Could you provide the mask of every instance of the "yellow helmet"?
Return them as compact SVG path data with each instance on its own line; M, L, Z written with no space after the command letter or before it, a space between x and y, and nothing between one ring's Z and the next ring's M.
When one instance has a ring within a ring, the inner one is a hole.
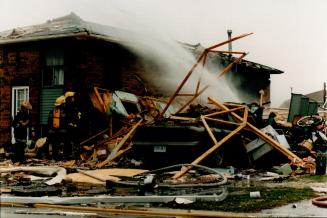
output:
M32 105L27 101L25 101L21 103L21 107L23 107L29 110L33 109L32 108Z
M68 97L73 97L75 94L75 92L69 91L67 91L64 96L67 98Z
M53 105L58 106L59 106L65 103L65 96L61 96L59 97L55 100L55 104Z

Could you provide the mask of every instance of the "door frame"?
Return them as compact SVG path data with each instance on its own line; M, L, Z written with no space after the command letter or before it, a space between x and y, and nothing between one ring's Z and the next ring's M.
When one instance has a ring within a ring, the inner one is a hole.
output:
M24 101L29 101L29 86L13 86L11 92L11 116L13 120L15 116L20 109L20 104ZM22 99L21 99L17 101L17 93L19 90L23 90L26 91ZM14 129L15 128L11 127L11 133L12 143L14 143L15 142ZM29 138L29 134L27 134L27 141ZM26 130L29 132L29 129Z

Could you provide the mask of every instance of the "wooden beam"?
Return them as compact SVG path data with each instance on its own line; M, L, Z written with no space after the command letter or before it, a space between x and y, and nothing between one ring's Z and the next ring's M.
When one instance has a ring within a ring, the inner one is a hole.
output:
M243 119L243 123L242 123L245 127L247 122L248 116L248 109L246 106L244 109Z
M77 173L78 172L82 174L97 180L105 183L107 181L103 179L96 176L92 175L87 172L86 171L77 169Z
M254 33L248 33L246 34L242 34L238 36L232 38L228 40L227 40L215 45L208 48L206 49L208 50L212 50L216 48L226 44L234 41L245 37L250 35Z
M102 107L104 114L107 110L106 104L105 106L103 100L101 97L98 91L98 88L96 87L94 87L94 91L99 102Z
M243 106L235 108L232 109L224 110L216 112L209 114L203 116L205 117L209 117L221 114L228 113L234 111L240 110L246 108Z
M196 94L184 93L180 93L182 94L177 94L177 96L194 96Z
M196 122L199 120L196 118L185 117L177 116L170 116L169 119L178 120L187 121Z
M177 114L183 112L189 104L190 104L199 96L209 87L208 85L206 86L192 97L189 101L182 106L175 114Z
M231 132L226 136L218 142L216 138L210 128L205 119L214 120L212 119L214 118L207 118L203 116L200 117L201 121L203 122L204 126L213 142L214 142L214 145L204 153L191 163L193 164L197 164L207 157L209 155L218 149L221 145L227 141L233 136L243 129L243 128L247 126L248 110L246 107L242 107L244 108L243 120L240 116L239 122L240 120L242 123L236 125L239 125L236 129ZM175 179L179 178L192 168L192 166L189 166L185 168L175 174L172 178ZM223 110L225 111L229 110L226 106ZM217 120L218 119L214 119L216 122ZM235 112L231 112L229 113L233 113ZM221 120L220 120L218 121L223 121ZM232 124L237 124L235 123L234 123Z
M201 77L203 73L203 71L201 71L201 75L199 75L199 77L195 91L195 95L196 94L199 92L201 81ZM208 51L207 53L206 51L205 56L203 60L203 64L202 62L203 69L205 67L206 59L207 61Z
M233 107L241 107L242 105L243 104L229 103L222 103L223 105Z
M218 142L216 138L212 132L209 126L205 120L205 119L202 115L200 118L202 122L204 125L204 126L208 133L214 144L217 144Z
M221 51L217 50L219 51L214 50L210 50L210 52L224 53L229 54L237 54L241 55L245 53L246 52L234 51Z
M227 141L233 136L238 133L238 132L244 128L244 125L240 125L240 126L235 129L235 130L231 132L226 136L209 149L195 160L191 163L193 164L197 164L207 157L209 155L215 151L223 144ZM192 168L192 166L191 166L183 168L181 171L180 171L175 174L172 178L175 179L179 178ZM209 131L211 131L210 129Z
M296 155L294 153L287 149L282 145L273 139L271 138L263 132L248 122L246 122L246 127L247 127L254 133L263 140L268 143L276 149L286 156L291 160L296 160L302 163L304 161ZM228 110L228 108L213 98L212 97L208 97L208 100L214 104L218 107L223 110ZM231 115L240 121L244 121L243 120L240 116L233 112L231 112Z
M244 54L243 54L238 58L236 59L231 63L220 73L218 77L221 77L222 76L231 70L234 64L237 63L247 55L245 52Z
M88 212L88 213L111 214L134 215L134 217L148 216L153 217L190 217L190 218L194 217L229 218L235 218L258 217L258 214L252 215L251 214L239 213L216 212L201 211L199 212L195 210L165 210L155 209L155 210L147 208L139 209L123 209L111 208L93 207L71 206L55 204L35 203L32 207L39 208L48 208L60 210L77 211ZM167 200L167 196L147 196L150 202L154 202L153 197L160 198L164 198L165 202L172 200L170 199ZM130 198L138 198L143 196L130 196ZM173 199L179 197L183 198L183 196L173 196ZM132 200L129 202L137 202L136 200ZM202 199L200 195L198 198Z
M109 130L109 128L105 128L107 129L103 130L87 139L81 142L80 145L81 146L95 138L98 137L98 136L103 134Z
M106 161L100 165L98 166L97 164L97 167L101 168L101 167L111 164L113 161L114 163L114 160L126 153L126 152L132 148L132 146L129 146L125 149L119 150L116 154L110 161Z
M175 92L169 100L164 108L160 114L158 118L162 118L165 113L168 109L168 108L177 96L189 78L192 74L194 70L201 61L204 58L207 51L204 51L198 59L196 63L194 64L185 77Z
M246 33L248 34L243 34L232 38L223 42L210 47L204 50L202 54L199 57L197 61L192 67L187 74L175 92L169 100L168 102L160 114L158 118L161 119L165 113L168 109L168 108L178 95L181 90L193 72L194 70L203 59L203 66L204 64L209 51L223 45L228 43L242 38L250 35L254 33ZM199 81L196 90L196 94L197 96L191 99L192 102L196 97L200 95L201 94L198 95L199 83L200 85ZM247 54L243 54L241 57L234 61L234 62L237 61L245 56ZM224 70L221 74L221 75L225 73ZM208 88L206 87L201 93ZM230 69L226 69L226 72L230 70ZM230 68L233 66L231 64Z
M103 167L105 165L114 158L119 150L125 143L135 131L140 124L142 123L143 119L142 119L137 123L132 127L132 128L124 137L119 143L117 146L115 146L111 153L108 155L107 159L99 164L98 163L98 167Z
M236 126L234 125L238 126L242 124L241 123L237 123L229 121L222 120L208 117L205 117L206 120L208 120L221 123L229 125L233 125Z

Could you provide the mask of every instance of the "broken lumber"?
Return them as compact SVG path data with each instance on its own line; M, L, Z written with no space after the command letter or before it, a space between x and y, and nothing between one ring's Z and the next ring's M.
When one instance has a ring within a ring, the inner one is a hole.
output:
M180 93L180 92L187 81L192 74L196 67L203 61L203 66L205 65L206 59L209 52L216 52L212 49L219 47L235 40L237 40L250 35L254 33L246 33L248 34L243 34L232 38L217 44L205 49L191 68L186 75L180 84L177 88L177 89L171 97L164 108L159 115L158 119L161 119L172 103ZM195 99L210 86L206 85L201 91L199 91L200 82L200 80L197 85L196 90L194 94L194 97L190 99L190 101L185 104L177 113L183 111L184 107L193 102L194 98ZM243 53L239 58L233 61L233 63L226 67L220 75L224 73L229 71L232 65L240 61L246 54L247 53Z
M221 145L227 141L245 127L245 126L246 125L242 124L233 131L231 132L226 136L218 142L214 136L211 130L208 125L206 126L205 126L208 133L211 137L212 139L215 143L213 146L204 153L191 163L192 164L197 164L207 157L209 155L218 149ZM175 179L179 178L192 168L192 166L189 166L176 173L172 178ZM204 119L203 116L202 119Z
M98 137L98 136L103 134L109 130L109 128L105 128L107 129L103 130L87 139L81 142L80 145L81 146L93 139L97 137Z
M246 107L242 106L239 106L241 107L237 107L232 109L224 110L216 112L209 114L203 116L205 117L207 117L205 118L217 115L231 112L244 109Z
M108 164L113 161L117 158L119 157L132 148L133 147L129 146L125 149L121 150L119 150L116 154L112 159L112 160L109 161Z
M99 164L98 163L98 167L102 167L112 160L113 160L117 153L125 143L135 131L140 124L142 123L143 119L142 119L137 123L132 127L132 128L124 137L119 143L117 146L115 146L111 153L108 155L107 159Z
M304 161L292 152L285 148L281 144L277 142L273 139L268 136L260 130L248 122L246 122L246 127L248 127L251 131L257 135L263 140L270 144L271 145L276 149L286 156L291 160L295 160L300 162L301 163ZM228 107L227 107L216 100L212 97L208 97L208 100L218 107L223 110L228 110ZM243 120L240 116L233 112L231 112L231 115L240 121Z
M243 118L240 117L240 121L242 121L242 123L236 129L231 132L221 140L218 142L216 138L212 132L209 126L205 120L205 116L201 116L201 119L211 139L213 140L214 144L211 148L204 153L191 163L192 164L197 164L204 159L209 155L218 149L221 145L227 141L233 136L243 129L246 126L247 122L248 114L248 110L245 106L244 109L244 111ZM186 173L186 172L192 168L192 166L188 166L175 174L175 175L171 178L176 179L180 177Z

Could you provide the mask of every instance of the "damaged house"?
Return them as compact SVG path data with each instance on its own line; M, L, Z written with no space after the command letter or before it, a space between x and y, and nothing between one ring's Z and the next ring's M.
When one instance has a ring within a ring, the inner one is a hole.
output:
M8 31L0 32L0 145L10 143L11 135L11 119L17 112L22 101L29 100L33 106L32 115L34 124L37 128L40 137L46 135L46 130L48 114L51 109L56 98L69 90L75 91L80 99L80 107L85 111L81 112L87 115L92 105L86 100L89 99L88 92L94 87L99 87L110 90L121 90L139 95L150 95L157 94L154 88L141 76L145 71L142 59L121 45L119 35L128 33L115 28L85 21L72 13L66 16L50 20L43 24L13 29ZM264 102L269 102L270 74L279 74L284 72L266 66L248 61L242 60L234 66L229 78L238 90L242 90L239 94L246 92L251 96L260 97L259 91L264 90ZM215 54L209 57L216 63L225 66L234 58L223 54ZM193 46L184 44L185 48L196 54L197 45ZM84 121L90 125L97 125L91 117L86 117Z

